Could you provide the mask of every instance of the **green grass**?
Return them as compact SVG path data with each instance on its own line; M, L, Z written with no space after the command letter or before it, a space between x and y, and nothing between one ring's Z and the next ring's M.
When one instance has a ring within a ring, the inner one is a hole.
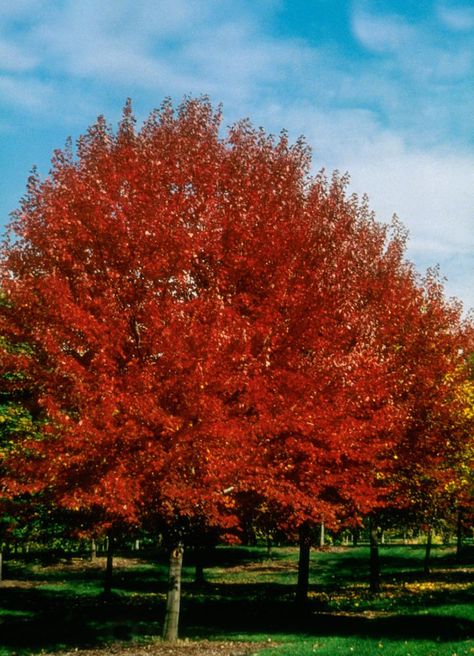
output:
M434 547L432 575L423 576L423 547L387 546L382 549L383 587L381 594L371 595L366 584L368 553L367 547L352 547L312 552L309 606L302 612L293 602L298 556L296 548L280 548L268 559L265 549L228 547L218 548L206 568L206 585L199 587L193 584L194 570L190 561L184 568L181 635L188 638L270 641L278 644L258 653L276 656L302 656L318 654L324 656L383 654L390 656L448 656L474 654L473 568L466 563L457 566L451 548ZM119 559L114 574L114 594L110 600L102 596L103 558L94 565L82 561L45 566L35 563L7 562L5 570L7 580L0 588L0 656L104 645L114 642L149 641L159 637L163 617L167 575L165 563Z
M417 641L398 641L382 639L378 640L362 638L348 638L330 637L323 639L290 639L282 646L258 652L259 656L348 656L352 654L356 656L408 656L473 656L472 641L464 641L444 643L423 640Z

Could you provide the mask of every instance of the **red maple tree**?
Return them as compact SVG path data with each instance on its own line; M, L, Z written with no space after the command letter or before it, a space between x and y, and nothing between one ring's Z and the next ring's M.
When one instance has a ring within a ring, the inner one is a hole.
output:
M0 310L1 329L10 344L29 344L29 356L4 352L3 369L22 370L25 383L35 390L44 425L42 439L25 438L10 463L9 492L47 491L57 505L96 517L101 526L112 532L120 527L147 524L168 535L172 546L169 605L164 635L171 640L177 636L179 577L183 541L198 528L236 534L239 515L257 513L286 530L299 531L305 543L308 526L323 520L330 525L349 512L355 522L380 504L380 483L374 484L373 469L385 467L406 424L409 403L404 403L403 388L410 374L409 361L400 356L401 313L416 307L419 294L412 270L404 260L403 235L376 223L365 202L345 195L346 179L309 178L310 155L303 141L290 145L284 132L277 140L241 121L223 138L219 137L220 115L205 99L185 101L176 112L168 101L137 132L129 104L115 135L102 118L79 140L75 156L71 149L55 154L50 175L44 182L33 176L2 253L2 287L8 300Z
M12 343L28 343L33 356L14 359L4 352L3 367L22 369L29 385L35 387L44 422L42 440L25 439L11 468L10 493L48 489L59 506L95 514L105 528L138 524L151 515L174 527L196 516L226 529L229 522L229 498L224 493L234 479L243 437L241 426L232 417L227 363L233 363L234 338L222 299L207 292L204 277L208 252L219 237L219 175L226 149L218 137L219 119L206 101L187 101L176 114L168 102L152 116L138 134L128 105L116 136L101 118L78 143L76 158L71 152L56 152L49 178L42 182L35 176L30 179L28 192L12 223L13 238L2 250L3 287L8 301L2 309L2 331Z

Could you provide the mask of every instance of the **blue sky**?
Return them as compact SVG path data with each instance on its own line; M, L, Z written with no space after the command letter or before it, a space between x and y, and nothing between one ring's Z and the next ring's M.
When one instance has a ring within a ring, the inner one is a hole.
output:
M68 135L77 138L100 113L116 123L126 98L130 95L140 121L168 95L178 102L186 94L208 94L215 104L222 102L226 124L246 116L272 133L286 127L294 139L302 133L313 148L315 171L323 167L351 173L351 190L369 195L370 203L380 220L387 221L396 212L410 233L408 254L420 272L437 263L446 279L446 292L461 299L467 307L474 307L474 4L470 0L0 0L0 224L3 228L22 195L29 172L34 164L46 176L52 151L63 146Z

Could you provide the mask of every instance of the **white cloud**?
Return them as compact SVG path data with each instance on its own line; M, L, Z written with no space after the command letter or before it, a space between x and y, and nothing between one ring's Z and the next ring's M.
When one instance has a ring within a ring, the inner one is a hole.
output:
M15 18L27 16L31 16L32 12L40 10L45 4L46 0L0 0L0 17L5 18Z
M359 192L367 192L378 217L386 221L395 212L409 229L408 255L420 269L439 264L443 275L449 279L446 288L449 294L462 298L467 305L474 306L472 255L474 251L474 174L474 155L455 152L446 152L439 149L422 151L408 147L398 136L380 135L369 144L342 159L351 174L352 188Z
M395 15L388 15L378 16L364 11L356 10L352 17L352 23L353 33L362 45L370 50L381 53L397 51L409 44L411 44L416 36L416 29L411 25L400 17Z
M465 41L454 44L440 38L429 22L411 24L398 15L370 13L368 2L355 1L351 27L358 43L372 55L361 62L344 57L335 45L326 47L287 37L277 37L265 28L265 11L273 9L277 0L235 3L231 0L122 0L111 3L88 0L47 3L37 0L0 0L0 16L7 27L10 18L25 20L21 32L12 27L0 44L0 63L8 73L0 77L0 91L4 101L43 115L48 111L62 121L86 121L100 111L115 119L118 108L112 104L120 94L159 103L163 96L208 93L215 102L223 101L227 122L248 114L254 122L276 132L287 127L295 137L302 133L314 147L316 166L350 171L353 189L368 193L380 220L388 220L395 211L411 231L410 252L419 264L445 264L459 296L469 297L469 256L473 251L473 182L468 172L474 170L474 156L442 147L444 137L453 124L464 139L472 95L463 89L473 70L473 51ZM448 4L439 6L437 18L452 30L466 30L471 15ZM445 99L458 92L459 103Z
M444 5L438 6L438 14L440 19L448 29L459 32L467 32L474 29L474 7Z
M188 21L193 14L183 2L178 2L172 9L169 2L154 4L142 2L135 11L130 3L123 1L104 6L98 11L96 2L85 0L80 3L68 2L63 11L52 12L47 21L42 21L30 32L30 41L35 51L42 53L43 65L56 74L67 74L80 79L87 79L108 85L112 83L145 88L169 87L171 93L177 88L188 91L195 90L192 77L179 69L173 61L173 47L165 55L160 48L159 39L168 37L176 32L181 21ZM158 20L163 14L163 20Z
M193 29L199 28L209 22L215 21L221 9L228 3L215 0L209 0L205 2L193 0L155 0L143 0L142 2L132 7L132 12L135 16L135 24L131 24L143 34L155 38L183 37L183 30L190 33ZM130 8L129 2L123 3ZM115 13L115 8L111 11Z
M0 37L0 70L16 72L22 72L32 70L38 62L38 58L21 48L16 44L8 41Z
M164 95L175 95L207 93L219 100L232 103L246 101L275 83L302 75L304 68L313 57L312 51L303 43L287 39L279 40L264 34L256 16L244 11L236 13L233 3L216 1L194 2L163 0L159 3L144 0L136 7L124 0L97 10L97 2L84 0L80 3L68 2L63 9L51 12L45 20L41 20L26 34L30 50L42 59L42 66L54 76L68 75L79 80L88 80L106 88L116 85L123 87L126 95L137 89L152 91Z
M0 94L5 103L16 105L31 111L43 111L47 109L51 106L55 93L51 85L42 82L34 78L23 78L19 79L11 76L4 75L0 75Z
M225 22L213 28L208 28L197 38L189 41L179 53L180 60L185 68L190 68L206 90L219 95L220 99L230 103L252 101L256 106L265 94L267 89L283 81L301 79L303 69L312 61L313 56L309 48L291 40L279 41L266 37L256 30L256 26L244 20Z
M47 48L50 68L58 73L65 73L81 80L91 80L108 86L118 84L146 89L169 86L173 91L175 87L184 87L188 84L193 84L192 78L176 71L164 59L156 58L139 48L125 47L122 41L92 31L70 42L63 33L44 28L39 35Z
M449 40L431 21L409 22L403 17L391 14L368 12L368 4L356 5L352 14L352 30L355 37L364 48L375 54L383 55L385 63L384 71L393 82L394 76L403 74L407 80L412 80L417 84L439 84L461 79L471 74L474 64L474 55L472 44ZM456 16L460 27L462 18L467 26L468 13L446 11L444 15L440 9L440 15L454 24Z
M411 249L424 252L445 253L454 252L470 254L474 249L474 233L472 229L474 218L474 197L473 184L474 156L432 151L419 151L407 148L399 139L382 138L379 142L375 141L372 146L365 148L346 159L348 167L351 172L354 186L360 189L363 184L379 214L387 218L395 212L408 225L411 233Z

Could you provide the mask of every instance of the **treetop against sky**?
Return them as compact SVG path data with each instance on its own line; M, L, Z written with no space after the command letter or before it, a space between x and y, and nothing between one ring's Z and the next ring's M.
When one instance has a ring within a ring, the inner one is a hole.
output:
M25 450L11 453L11 493L52 489L59 504L73 511L97 509L98 522L139 523L152 507L155 521L173 523L177 518L201 518L218 527L230 516L226 489L261 497L278 510L280 522L293 527L323 514L328 525L344 511L357 517L376 507L386 492L371 472L390 472L404 437L432 436L442 454L443 430L449 424L451 442L455 444L453 406L440 410L465 378L464 353L472 351L469 328L460 325L457 305L445 303L437 278L420 281L405 258L404 229L375 222L367 204L345 194L345 177L308 179L309 153L303 141L290 145L284 133L277 141L244 121L231 128L226 139L219 137L221 117L206 100L189 100L175 110L168 101L137 131L129 103L116 133L100 118L78 142L77 153L56 151L51 177L42 182L34 175L12 226L15 238L2 249L1 285L5 295L0 314L0 330L4 338L0 370L6 393L32 392L45 425L44 440L25 435ZM459 441L464 440L465 422L460 421Z
M185 94L208 94L214 104L224 102L224 125L246 116L269 131L289 130L291 140L303 133L314 150L314 167L350 171L353 191L368 193L372 207L383 222L396 213L411 232L407 253L421 271L438 263L448 280L446 291L474 307L473 277L473 128L474 9L470 0L429 0L419 3L407 1L351 0L264 0L260 2L221 0L122 0L112 3L34 0L0 1L0 162L0 223L4 226L23 193L29 170L36 164L43 175L48 173L50 153L63 146L68 136L76 137L101 114L116 122L127 97L132 97L139 122L168 95L179 102Z
M174 543L169 570L181 567L182 543L206 532L238 540L242 519L257 518L265 525L304 536L310 524L323 521L330 528L359 524L367 513L394 505L409 509L418 501L418 484L429 482L429 500L437 491L450 507L463 502L465 470L470 464L472 423L465 413L465 387L470 371L465 355L472 352L472 324L460 320L460 304L446 301L442 284L433 271L423 280L405 257L406 233L398 221L388 225L375 221L367 200L347 194L347 178L338 174L309 177L310 153L303 139L292 144L284 131L277 139L241 120L221 136L222 113L206 97L187 99L175 109L169 99L137 129L130 101L115 132L101 116L78 140L76 149L55 150L49 177L32 176L1 251L0 374L5 399L26 399L42 432L32 432L30 423L16 440L3 440L1 501L8 504L27 495L73 514L78 528L91 534L141 526L163 530ZM167 618L177 606L176 584L168 596ZM177 625L165 622L164 639L175 640ZM431 502L426 505L427 518L436 519Z

